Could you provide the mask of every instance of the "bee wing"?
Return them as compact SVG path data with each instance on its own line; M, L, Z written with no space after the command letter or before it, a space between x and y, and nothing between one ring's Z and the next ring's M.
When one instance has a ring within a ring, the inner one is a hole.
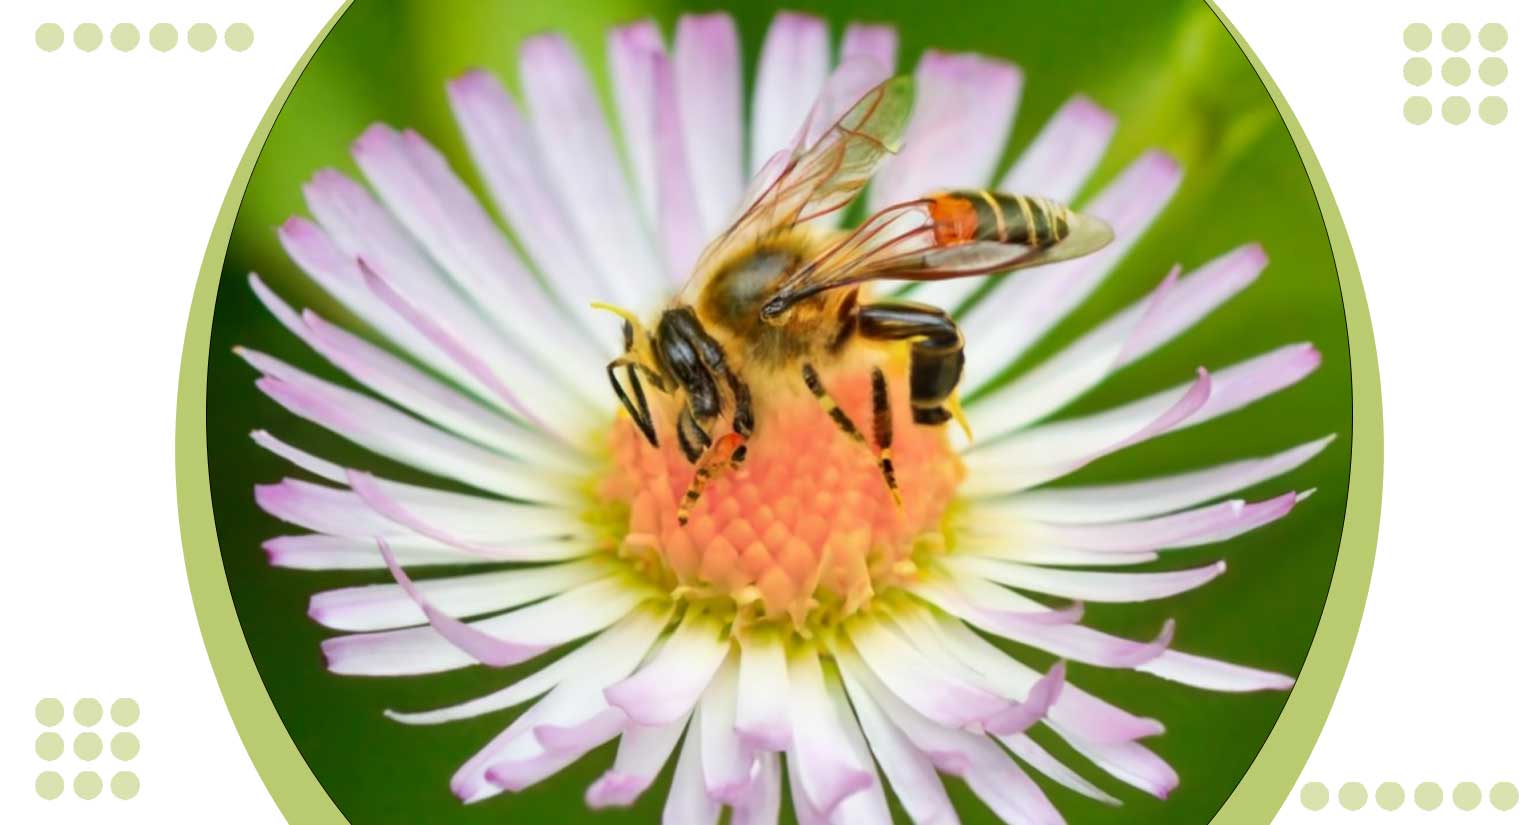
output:
M1080 257L1101 249L1113 239L1113 232L1105 222L1088 215L1069 213L1069 233L1060 243L1038 246L985 240L940 244L930 209L934 201L926 198L892 205L870 216L844 239L836 242L790 277L763 308L764 316L777 315L798 300L823 291L875 280L935 281L1007 272Z
M827 93L817 102L795 142L795 148L774 155L748 186L748 202L731 226L707 248L701 258L700 271L711 271L713 262L741 245L840 209L857 196L885 156L895 153L912 106L913 92L910 77L892 77L869 88L874 78L866 67L855 63L829 80ZM856 94L858 89L869 89L835 120L829 113L837 100Z

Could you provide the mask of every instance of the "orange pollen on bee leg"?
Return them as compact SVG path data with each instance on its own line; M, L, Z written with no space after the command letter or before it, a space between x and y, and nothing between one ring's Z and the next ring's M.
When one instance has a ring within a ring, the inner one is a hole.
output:
M929 213L934 225L934 234L936 242L943 247L975 239L979 221L975 207L966 199L950 195L940 195L935 198L929 207Z
M791 621L802 633L819 620L834 620L857 611L888 586L914 576L924 552L943 550L942 522L965 472L944 428L914 425L908 410L905 381L892 381L893 427L892 455L903 504L898 508L886 486L872 437L871 387L868 371L853 369L822 377L829 391L870 441L862 446L841 431L808 391L778 393L772 406L760 407L745 462L738 468L722 467L708 481L684 524L678 524L677 511L696 474L672 436L663 436L659 449L650 446L628 418L620 414L609 432L612 464L598 492L607 504L628 504L628 533L619 551L663 587L686 598L732 599L745 617ZM672 410L656 409L658 434L672 434Z

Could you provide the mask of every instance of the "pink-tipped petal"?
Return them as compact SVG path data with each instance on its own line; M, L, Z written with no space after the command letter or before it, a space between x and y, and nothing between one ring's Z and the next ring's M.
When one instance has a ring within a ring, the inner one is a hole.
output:
M337 483L345 483L345 468L335 463L318 457L283 441L265 430L255 430L250 434L253 441L266 450L286 460L295 466L319 477Z
M1169 651L1163 658L1138 666L1138 670L1177 682L1204 689L1222 692L1284 691L1293 687L1295 680L1283 674L1264 671L1176 651Z
M877 762L884 773L891 788L914 823L922 825L958 825L959 819L930 758L919 750L889 718L858 680L845 678L843 685L857 713L862 731Z
M1059 662L1031 687L1025 700L986 720L984 729L993 734L1016 734L1028 729L1045 717L1061 695L1065 682L1065 662Z
M789 681L786 651L783 642L771 627L745 630L739 637L742 671L739 683L735 727L738 734L754 748L769 751L787 751L791 742L790 710L783 698L788 695Z
M653 86L651 124L656 167L659 177L657 184L657 229L667 273L674 284L681 285L687 280L705 244L704 225L696 195L683 121L678 76L668 56L663 51L652 55L649 75Z
M1064 787L1101 803L1117 807L1123 804L1120 800L1103 791L1049 753L1046 749L1023 734L1014 734L997 737L998 741L1028 765Z
M585 800L590 808L626 807L634 803L640 794L652 785L680 740L690 719L685 716L668 725L658 726L633 725L625 729L621 737L614 766L587 790Z
M973 557L959 557L950 562L954 568L996 583L1037 593L1104 603L1140 602L1166 598L1201 587L1226 571L1226 563L1220 561L1200 567L1176 571L1119 573L1075 570L1061 570Z
M781 758L777 752L763 752L758 754L753 766L751 784L740 804L732 806L730 825L776 825L779 820L782 781Z
M721 623L702 610L694 609L687 614L682 622L660 649L656 657L632 676L606 690L605 695L610 703L624 711L638 725L665 725L687 715L693 708L728 652L730 646L720 638Z
M761 168L775 152L788 148L812 107L830 71L830 41L826 23L819 18L796 12L779 12L771 23L761 50L752 97L751 138L752 169Z
M311 570L382 570L387 567L379 554L375 540L340 536L314 534L308 535L274 537L263 542L262 546L272 567ZM410 567L481 564L481 560L444 547L435 542L409 537L392 538L392 546L403 565Z
M846 61L853 58L862 58L874 61L889 75L893 73L895 68L898 36L894 27L886 25L850 22L844 28L839 51L839 61Z
M636 187L637 202L649 225L654 228L658 218L658 181L664 176L658 163L656 116L657 67L666 61L666 47L659 27L654 20L646 19L610 29L607 34L606 47L609 80L626 154Z
M1121 781L1160 799L1165 799L1179 784L1178 775L1170 765L1147 747L1136 742L1100 743L1082 741L1063 733L1063 739L1100 768Z
M860 766L853 744L842 737L836 718L837 712L819 656L810 646L801 645L792 655L789 662L790 684L789 701L796 708L791 718L793 728L792 759L791 766L811 808L822 816L829 816L849 797L875 784L875 775Z
M848 634L859 654L877 676L910 706L940 723L953 727L964 727L1004 712L1011 706L1008 701L951 675L923 656L899 635L879 621L866 620L848 624Z
M1289 513L1299 499L1294 491L1264 501L1251 503L1236 499L1155 518L1099 524L1053 524L1021 518L1011 509L1007 500L979 505L975 511L976 535L1007 535L1018 539L1021 544L1040 544L1109 553L1136 553L1165 548L1196 546L1226 539L1271 522Z
M370 474L352 470L348 470L348 481L353 490L370 508L390 521L413 532L483 559L499 561L530 561L517 545L491 545L471 540L445 529L436 526L416 514L406 505L392 495L389 490Z
M743 800L750 787L756 751L736 733L735 726L740 669L738 657L732 655L718 670L701 698L695 720L700 729L704 783L707 796L716 802L736 806Z
M678 761L678 765L663 809L662 820L663 825L716 825L721 809L720 803L710 798L705 782L704 736L695 714L694 720L689 726Z
M1053 114L1020 157L1002 178L1000 187L1003 191L1034 194L1066 203L1073 201L1102 158L1116 127L1116 117L1086 96L1075 95Z
M723 230L742 197L746 168L743 152L743 109L740 47L734 21L728 13L682 15L677 22L675 56L677 90L690 169L704 230L709 236Z

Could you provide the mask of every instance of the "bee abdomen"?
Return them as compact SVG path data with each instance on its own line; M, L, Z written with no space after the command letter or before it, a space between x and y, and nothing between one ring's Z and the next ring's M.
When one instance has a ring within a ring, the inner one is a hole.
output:
M935 226L935 235L940 245L947 246L974 241L990 241L1039 247L1050 246L1063 240L1069 232L1068 207L1049 199L983 190L953 190L932 196L929 212Z

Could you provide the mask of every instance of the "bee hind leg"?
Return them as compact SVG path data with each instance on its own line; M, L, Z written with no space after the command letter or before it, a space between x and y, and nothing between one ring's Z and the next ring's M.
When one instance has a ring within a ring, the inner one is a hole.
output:
M875 434L879 451L878 460L882 475L896 505L900 507L902 503L890 457L892 430L891 414L884 373L876 368L872 374L875 415ZM868 442L851 419L826 390L813 366L807 363L802 366L802 376L806 385L826 413L843 433L862 447L868 448Z

